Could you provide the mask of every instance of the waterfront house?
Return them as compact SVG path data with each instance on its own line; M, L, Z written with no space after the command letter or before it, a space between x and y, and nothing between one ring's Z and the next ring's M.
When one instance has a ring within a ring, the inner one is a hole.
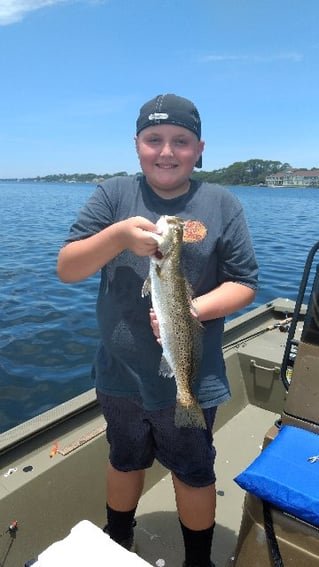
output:
M272 186L284 186L289 187L293 186L312 187L319 187L319 169L303 170L305 169L288 169L290 170L280 171L267 176L265 181L267 185Z

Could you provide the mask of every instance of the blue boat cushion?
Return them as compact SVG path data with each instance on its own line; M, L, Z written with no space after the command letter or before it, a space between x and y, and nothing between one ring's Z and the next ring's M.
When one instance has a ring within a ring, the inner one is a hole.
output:
M319 455L319 435L301 428L286 425L282 427L277 436L261 453L251 465L237 476L234 480L243 489L279 508L315 526L319 526L319 458L312 463L308 458Z

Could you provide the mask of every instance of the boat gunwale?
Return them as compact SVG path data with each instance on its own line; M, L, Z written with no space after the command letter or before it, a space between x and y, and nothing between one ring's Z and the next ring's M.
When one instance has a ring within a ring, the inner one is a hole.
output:
M87 391L64 402L0 434L0 456L24 443L69 421L81 414L98 407L96 396L95 388L92 388ZM295 302L284 298L278 298L268 303L253 308L246 312L225 323L225 328L223 342L224 349L237 338L239 342L246 339L247 334L253 329L258 329L270 322L282 318L283 315L291 314L294 308Z

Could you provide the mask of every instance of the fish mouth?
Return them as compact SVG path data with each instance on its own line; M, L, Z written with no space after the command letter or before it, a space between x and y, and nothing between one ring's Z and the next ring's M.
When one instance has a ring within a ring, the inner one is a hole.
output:
M154 254L155 257L160 260L163 259L164 256L163 255L158 248Z

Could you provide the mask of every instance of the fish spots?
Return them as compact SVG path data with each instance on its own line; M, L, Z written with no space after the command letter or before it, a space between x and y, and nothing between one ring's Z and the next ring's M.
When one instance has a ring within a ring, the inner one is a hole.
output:
M190 286L183 273L181 266L181 252L183 241L183 228L185 223L177 217L163 216L159 220L157 224L162 233L162 242L158 243L162 259L156 254L150 257L150 269L147 281L149 282L153 308L157 316L163 352L162 360L166 359L168 368L163 369L163 363L159 367L159 374L174 375L177 390L175 420L177 427L196 427L206 429L206 424L203 413L193 392L192 383L197 376L201 361L202 351L202 326L196 321L191 313L191 299ZM197 226L202 234L206 233L206 229ZM148 285L144 284L142 293L144 296Z

